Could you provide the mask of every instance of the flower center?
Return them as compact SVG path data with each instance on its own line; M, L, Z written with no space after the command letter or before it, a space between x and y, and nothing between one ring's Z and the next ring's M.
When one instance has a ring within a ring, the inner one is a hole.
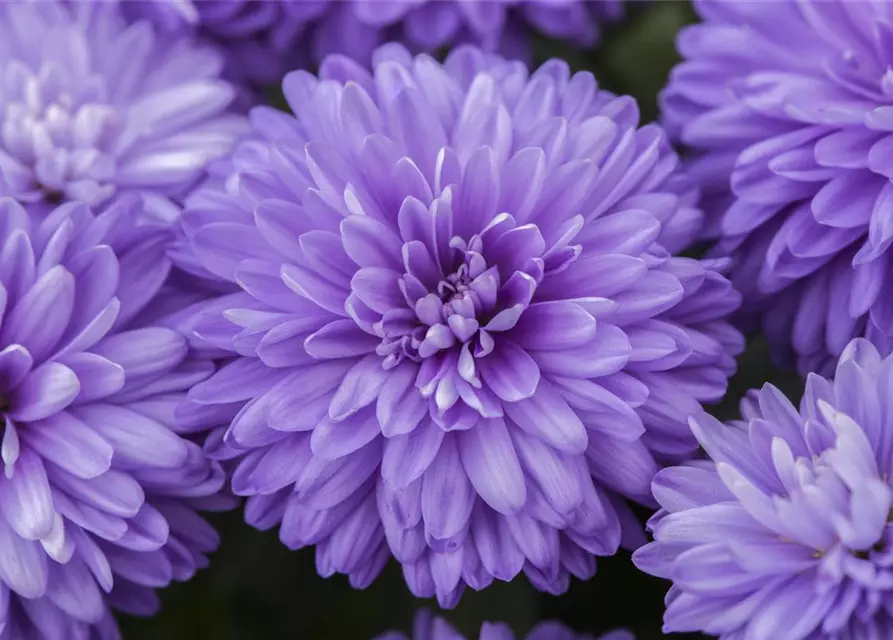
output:
M91 76L77 92L68 86L71 81L56 66L47 65L36 74L21 66L7 76L12 78L0 118L0 146L31 173L30 185L15 184L16 191L38 191L43 199L59 201L65 196L92 204L100 204L114 192L110 182L115 173L115 162L112 154L104 150L119 127L115 109L104 103L105 88Z
M391 369L407 358L417 362L429 357L440 351L469 341L475 336L488 310L480 278L487 266L481 254L481 239L477 235L469 242L455 236L450 243L451 259L448 263L453 271L435 282L430 279L428 287L410 271L402 278L402 288L405 292L407 307L386 312L376 328L383 340L376 351L384 357L383 368ZM498 279L497 274L492 285L494 297Z
M480 310L480 300L471 286L473 279L468 262L463 262L454 272L439 282L436 288L436 292L442 304L442 317L446 322L453 314L469 318L475 318Z
M464 263L457 269L457 271L438 283L437 292L445 306L449 305L454 299L461 301L465 296L469 289L469 285L470 281L468 265Z

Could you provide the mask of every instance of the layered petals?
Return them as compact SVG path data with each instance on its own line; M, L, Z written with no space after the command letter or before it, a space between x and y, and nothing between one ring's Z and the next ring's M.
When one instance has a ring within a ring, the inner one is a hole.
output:
M152 589L191 577L217 539L195 510L204 504L227 504L217 496L226 478L218 465L209 461L198 445L181 437L172 407L184 400L186 389L211 373L213 365L190 353L181 335L150 320L168 305L161 288L171 266L164 252L173 233L144 212L136 196L122 198L98 215L82 204L66 204L38 217L12 199L0 198L0 286L5 306L0 316L0 597L0 639L32 637L118 637L111 607L134 611L154 597ZM141 272L138 284L125 276L138 266Z
M708 234L716 243L715 254L732 258L730 278L744 296L742 321L749 327L762 327L780 362L795 364L801 372L818 371L829 375L847 343L854 337L866 337L887 353L893 346L888 298L879 293L890 281L891 208L891 132L890 12L883 3L856 8L845 0L832 0L819 6L794 0L768 3L757 13L744 2L704 0L695 4L704 22L681 31L678 44L685 61L675 68L661 99L666 127L684 144L692 148L691 173L703 189Z
M145 21L128 24L118 3L45 1L6 3L0 9L0 40L8 44L0 52L4 89L0 99L0 196L15 197L31 211L46 214L58 202L77 201L99 208L123 192L147 194L158 214L165 217L171 214L169 199L178 199L195 180L203 176L208 163L228 152L236 138L247 129L244 118L226 113L235 95L234 87L219 78L223 60L216 52L185 37L161 34ZM64 323L64 313L48 316Z
M741 407L745 419L724 425L705 414L691 419L691 427L710 459L659 471L651 487L661 508L648 524L655 541L637 550L632 558L640 569L674 581L664 620L666 632L701 631L727 639L746 637L786 637L799 639L885 637L893 628L889 607L893 592L893 576L890 572L890 518L893 496L890 484L891 450L887 416L893 358L882 359L873 344L858 338L845 347L832 381L811 374L799 411L770 384L748 396Z
M130 19L149 19L165 32L193 31L217 44L227 57L229 76L256 88L265 83L277 82L287 69L307 67L309 62L320 62L329 54L340 54L367 65L376 47L388 41L399 41L414 51L431 52L465 42L472 43L486 49L524 58L530 56L530 40L534 33L571 42L580 47L590 47L597 43L603 26L619 19L623 14L623 3L618 0L554 2L547 0L456 1L372 2L364 0L331 1L284 0L280 2L259 3L242 0L189 0L173 3L162 0L128 0L122 4Z
M336 55L325 59L318 78L300 71L287 75L282 87L295 117L253 117L254 135L234 152L225 177L210 180L189 198L182 229L193 250L186 264L204 269L205 277L242 290L199 308L195 326L235 359L189 393L194 413L228 417L205 445L210 455L232 461L234 490L249 498L249 521L267 527L281 519L280 539L291 548L315 545L320 573L346 572L355 584L368 585L389 553L399 560L413 593L453 607L467 585L475 589L525 573L538 589L563 593L572 575L586 578L595 570L590 555L612 555L623 541L640 539L621 497L650 504L647 486L660 464L688 457L698 444L685 425L686 412L721 397L743 341L726 320L740 300L720 271L725 265L673 256L697 236L696 196L658 126L639 127L634 102L602 91L589 73L571 75L566 65L552 60L529 77L524 66L463 46L441 64L392 44L377 50L372 74ZM358 525L359 513L366 520L361 543L345 549L344 540ZM282 499L283 511L267 514L264 506Z

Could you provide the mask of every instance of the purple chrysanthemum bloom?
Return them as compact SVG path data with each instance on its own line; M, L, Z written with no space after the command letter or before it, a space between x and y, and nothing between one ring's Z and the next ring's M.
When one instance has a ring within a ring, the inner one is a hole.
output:
M96 217L81 203L69 203L53 210L40 224L13 200L0 198L0 550L0 639L32 638L78 639L118 637L110 607L134 614L151 614L158 605L152 589L189 577L207 562L204 554L216 547L216 533L196 514L196 509L223 506L225 501L216 495L226 480L220 467L206 459L200 447L181 436L172 412L189 387L210 375L213 365L188 356L185 339L176 332L144 321L171 266L164 256L169 232L162 224L137 224L139 197L124 197Z
M667 597L665 632L702 631L727 639L879 639L893 637L893 529L890 525L893 502L893 434L890 422L893 356L882 360L872 343L860 338L851 342L840 358L833 381L810 373L799 411L771 384L750 393L742 403L743 420L725 426L706 414L691 420L691 427L711 459L666 469L656 475L652 490L662 509L648 522L656 541L638 550L632 558L646 572L675 581Z
M277 83L287 69L306 65L310 60L321 61L327 54L338 53L347 55L366 65L376 47L388 41L400 41L416 52L430 52L465 42L473 43L489 51L500 51L524 58L529 56L529 41L532 33L569 41L581 47L592 47L598 40L600 24L617 20L624 13L621 0L495 0L285 0L279 1L233 0L120 0L130 14L149 17L167 29L190 27L206 38L219 44L229 57L234 77L256 83Z
M695 4L705 22L683 30L677 44L686 60L675 69L661 100L667 125L686 144L701 152L691 167L705 191L704 206L722 250L736 258L731 277L744 294L745 306L762 316L763 330L775 344L793 352L802 371L833 369L833 362L853 336L866 336L887 352L893 344L893 298L881 293L891 284L893 225L890 211L893 201L893 118L893 3L836 1L806 2L790 1L770 2L701 1Z
M415 616L411 638L400 632L389 632L377 637L375 640L465 640L464 636L442 618L432 615L428 610L422 610ZM525 636L525 640L596 640L596 636L576 632L558 622L548 621L539 624ZM480 631L479 640L515 640L516 636L507 625L500 623L484 623ZM597 640L635 640L634 635L625 630L617 630L598 636Z
M525 67L465 46L453 52L442 66L426 55L414 58L398 44L377 51L373 76L344 56L325 60L318 79L304 71L287 75L282 88L297 117L261 106L251 113L255 136L235 149L228 178L216 179L191 197L183 220L197 263L242 290L212 302L212 309L196 326L197 336L239 357L192 391L180 414L186 424L223 423L206 445L213 455L240 458L232 482L235 492L248 497L247 520L262 529L281 521L280 538L291 548L315 545L320 574L347 573L357 588L370 584L392 553L401 562L411 590L452 607L466 585L479 589L525 572L536 587L558 594L567 588L570 574L588 579L596 568L591 554L613 554L620 543L635 547L642 533L622 497L650 502L649 483L660 462L686 457L696 446L684 420L700 403L721 398L743 340L724 318L739 304L738 295L712 265L672 255L699 232L700 212L691 205L696 198L659 126L638 126L635 100L601 91L591 73L570 74L566 64L555 59L529 77Z
M233 96L233 88L218 78L223 62L215 51L194 45L188 38L161 37L147 21L127 26L114 3L40 1L0 2L0 74L4 77L0 97L0 195L13 196L31 209L50 210L55 202L74 200L101 206L122 191L148 192L158 196L179 196L199 178L207 163L229 151L235 139L245 128L244 119L224 113Z
M116 0L121 4L124 15L131 21L146 19L154 23L162 32L176 35L185 33L200 39L207 45L214 47L226 61L224 76L242 90L239 99L239 106L248 106L261 101L263 87L280 83L284 74L291 69L307 66L309 59L305 33L310 22L325 12L328 2L315 0L176 0ZM100 3L108 0L93 0Z

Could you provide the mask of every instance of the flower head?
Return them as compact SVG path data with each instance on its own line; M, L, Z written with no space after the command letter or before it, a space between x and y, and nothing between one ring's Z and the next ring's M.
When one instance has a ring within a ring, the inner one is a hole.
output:
M114 3L65 3L50 1L0 2L0 71L5 79L0 97L0 195L13 196L31 209L47 211L60 201L82 201L92 206L103 205L121 191L141 191L163 196L178 196L197 179L208 162L226 152L245 125L242 119L223 114L234 93L229 85L217 78L223 63L215 52L195 45L187 38L159 36L147 21L127 26Z
M207 460L199 446L180 436L172 411L190 385L208 376L213 367L188 356L185 339L176 332L144 321L171 266L164 256L169 231L157 224L137 224L139 197L125 197L96 217L84 204L63 204L39 223L11 198L0 199L0 526L0 638L89 638L93 629L104 638L118 634L109 607L136 614L149 614L158 606L151 589L188 578L207 562L203 555L217 546L215 532L194 512L197 507L215 507L224 476L218 465Z
M421 610L415 618L411 637L398 632L390 632L379 636L374 640L463 640L462 636L445 620L432 614L426 610ZM525 636L526 640L596 640L594 636L587 634L580 634L557 622L548 621L539 624ZM480 640L515 640L516 636L507 625L499 623L484 623L479 634ZM626 630L616 630L600 636L597 640L635 640L634 636Z
M701 402L721 398L742 338L725 320L739 298L713 265L671 255L698 233L700 218L692 191L659 127L639 127L635 101L602 91L588 72L571 76L565 63L552 60L529 78L525 67L466 47L454 51L443 65L393 44L378 51L372 75L343 56L325 60L319 77L294 71L282 85L296 117L260 106L251 113L255 136L238 146L221 177L191 196L183 221L198 265L241 288L217 301L195 329L198 336L239 357L194 389L180 416L188 424L216 421L226 424L207 443L213 455L239 457L232 487L249 498L246 518L260 528L282 522L280 537L290 548L316 544L319 573L347 572L356 586L368 585L392 553L400 561L412 592L453 605L466 584L478 589L524 572L541 589L562 593L571 574L586 578L595 571L591 554L613 554L621 540L634 546L639 527L619 496L649 501L648 486L659 461L684 457L696 447L683 418Z
M656 540L634 553L635 564L649 573L673 580L665 620L666 632L699 630L725 638L887 638L893 631L893 530L890 524L893 505L893 440L889 428L893 358L882 359L870 342L857 338L843 351L833 381L810 373L799 411L771 384L751 393L742 404L743 420L725 426L705 414L692 420L691 427L711 459L659 471L653 483L654 494L662 508L649 524Z
M675 69L662 100L667 126L701 154L691 167L705 191L704 205L722 249L736 259L730 277L745 295L745 306L762 315L764 333L796 356L802 371L830 368L852 336L867 336L886 351L893 345L893 306L881 292L889 285L893 253L887 250L893 238L890 210L893 199L893 136L893 103L892 5L885 3L855 3L842 0L803 2L789 1L764 3L706 1L695 3L705 22L683 30L678 42L685 61Z

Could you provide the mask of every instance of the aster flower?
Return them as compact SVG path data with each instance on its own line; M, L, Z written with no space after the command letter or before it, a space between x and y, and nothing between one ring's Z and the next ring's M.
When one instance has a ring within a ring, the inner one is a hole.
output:
M736 259L731 278L745 295L745 306L761 315L764 332L780 347L795 355L802 371L833 369L833 362L853 336L866 336L887 352L893 344L893 306L881 292L889 286L893 255L887 250L893 237L890 213L893 170L890 110L893 105L893 50L890 46L892 4L842 1L800 2L793 0L767 3L702 1L695 4L704 21L681 32L677 45L686 60L675 69L661 100L667 125L686 144L700 152L691 169L705 189L704 205L721 249Z
M216 52L193 44L188 38L160 37L146 21L127 26L114 3L60 3L52 1L0 2L0 70L5 81L0 96L0 195L13 196L32 210L46 211L59 201L76 200L93 206L104 205L117 193L130 191L150 193L157 197L177 196L195 182L209 161L227 152L245 125L243 119L223 114L234 95L231 86L217 78L223 63Z
M308 48L304 41L308 24L326 10L327 2L314 0L194 0L119 0L124 15L131 21L148 20L166 34L198 36L207 45L215 48L226 61L224 76L240 89L238 100L239 107L248 107L261 101L264 86L278 84L289 69L309 66Z
M26 638L117 638L111 607L133 614L151 614L158 605L152 590L175 580L185 580L206 563L205 554L217 545L216 535L194 510L226 506L216 495L225 481L220 466L207 460L199 446L181 436L172 412L188 387L211 374L212 364L189 357L185 339L173 330L143 322L171 265L164 257L169 232L161 225L137 224L139 197L124 197L97 217L82 203L63 204L39 223L11 198L0 199L0 555L0 638L7 640Z
M526 67L467 47L454 51L443 65L393 44L378 50L372 75L344 56L325 60L318 79L303 71L287 75L282 88L297 117L261 106L250 113L255 135L238 146L228 164L232 172L191 196L182 221L198 266L241 289L210 303L212 309L195 323L196 336L238 357L193 390L179 414L185 425L221 424L206 444L211 455L239 460L231 485L248 498L246 518L261 529L281 522L280 539L291 548L315 545L320 574L346 573L357 588L370 584L392 553L402 564L410 590L453 606L466 584L476 589L525 573L536 587L557 594L567 589L570 574L588 579L596 568L591 554L613 554L621 542L634 547L642 533L621 496L649 502L648 487L660 461L688 456L696 445L685 424L685 414L722 396L743 340L725 319L740 299L713 265L671 255L699 232L700 212L692 206L697 194L676 170L677 160L658 125L639 127L635 101L600 90L590 73L571 75L565 62L551 61L529 77Z
M623 2L616 0L554 2L550 0L393 0L285 0L281 1L229 0L122 0L126 10L131 16L149 17L167 29L193 28L206 38L219 44L231 61L230 70L234 77L253 84L278 82L286 70L322 60L329 53L343 53L367 65L375 48L390 40L401 41L415 51L430 52L462 42L470 42L492 51L500 50L523 58L529 57L529 40L533 32L568 41L582 47L591 47L597 43L600 23L617 20L623 14Z
M456 631L449 623L426 610L422 610L415 617L411 638L399 632L389 632L380 636L375 640L464 640L463 636ZM579 634L559 623L550 621L539 624L525 636L526 640L596 640L594 636L587 634ZM499 623L484 623L479 634L480 640L514 640L516 636L507 625ZM600 636L597 640L636 640L632 634L624 630L616 630Z
M691 428L711 459L659 471L652 486L661 508L649 524L656 540L634 553L633 560L644 571L675 581L667 597L665 632L700 630L727 639L751 638L820 639L889 638L893 632L893 574L890 569L893 538L891 526L893 453L889 419L893 358L882 359L875 347L863 339L855 339L843 351L833 381L810 373L799 411L771 384L750 393L742 404L743 420L725 426L705 414L691 420Z

